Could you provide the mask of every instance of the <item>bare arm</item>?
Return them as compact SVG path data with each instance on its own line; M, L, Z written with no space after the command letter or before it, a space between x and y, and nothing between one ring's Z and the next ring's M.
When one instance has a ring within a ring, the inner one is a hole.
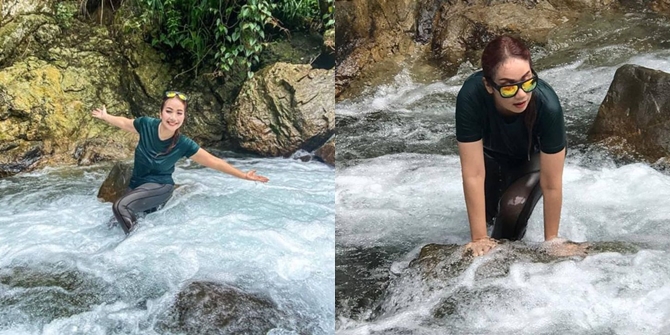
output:
M98 108L91 112L91 115L96 118L100 119L108 123L113 126L117 127L123 130L134 133L138 133L133 124L134 119L125 118L127 117L108 115L105 107L103 104L102 109Z
M196 162L202 165L231 175L242 179L263 182L267 182L269 179L263 176L256 175L254 169L246 173L239 170L223 160L219 158L212 155L204 149L200 148L191 158Z
M458 143L462 172L464 194L470 227L472 241L476 241L487 237L484 188L485 174L485 170L482 141L464 143Z
M551 240L557 237L559 228L561 210L562 206L562 180L565 157L565 148L559 152L554 154L549 154L541 153L540 158L540 184L543 193L544 215L544 229L545 241Z

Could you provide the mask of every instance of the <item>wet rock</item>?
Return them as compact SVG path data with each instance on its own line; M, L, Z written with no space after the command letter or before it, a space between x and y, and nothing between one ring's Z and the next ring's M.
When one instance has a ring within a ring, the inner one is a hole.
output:
M335 156L336 152L335 141L335 136L329 140L321 147L315 151L315 155L323 161L331 166L335 166Z
M496 252L492 253L484 265L479 267L477 274L482 278L500 277L507 274L511 265L517 262L541 262L546 263L568 258L575 257L554 252L557 248L552 249L551 245L539 244L533 244L522 242L508 242L503 240L498 244ZM464 253L464 246L452 245L429 244L423 247L418 257L411 262L409 267L419 270L424 276L438 279L453 278L459 276L465 269L471 265L474 259L470 253ZM569 247L574 246L579 247L587 252L577 256L609 252L616 252L628 254L637 252L639 248L632 244L621 242L592 242L582 243L566 242Z
M460 301L485 301L490 297L512 294L495 287L486 287L482 290L473 291L462 287L463 276L471 276L475 282L508 276L512 265L519 263L548 263L572 259L579 259L587 255L608 252L631 254L640 250L637 246L623 242L597 242L579 243L567 242L565 248L561 249L549 244L502 241L491 253L483 257L475 258L469 253L464 253L464 246L432 244L423 247L418 256L395 278L391 282L385 295L374 309L374 318L418 305L422 301L428 302L437 299L442 300L433 312L436 319L455 313ZM568 250L579 251L577 256L564 255L559 250ZM470 274L466 274L474 265L474 271ZM471 295L482 295L479 298Z
M538 3L521 1L516 1L509 3L475 1L473 2L458 2L452 5L446 3L442 5L435 17L431 42L431 56L435 59L444 67L454 70L456 66L467 59L475 63L479 62L480 53L489 41L501 34L511 34L519 37L528 44L546 44L549 32L578 14L574 11L567 10L560 11L551 3L544 1ZM533 29L525 29L532 25Z
M387 60L393 63L400 63L410 58L418 49L413 38L415 30L415 18L417 6L431 0L411 1L407 0L397 1L390 1L383 0L374 2L356 1L337 1L335 38L336 50L336 75L335 93L337 97L352 85L352 81L360 76L364 76L370 67ZM379 66L383 68L390 66L385 63Z
M650 7L652 9L658 13L668 16L670 16L670 0L656 0L651 2Z
M310 65L298 65L282 63L277 63L260 71L250 80L245 83L233 109L226 117L227 128L232 140L243 149L265 156L288 156L299 149L311 151L321 146L334 132L335 120L333 92L333 70L312 69Z
M416 22L416 32L415 39L417 42L424 43L428 42L432 37L433 23L435 15L439 8L440 8L441 0L433 0L429 1L421 2L418 4Z
M638 154L644 159L653 162L661 158L670 156L670 125L666 122L670 116L670 74L634 65L623 65L616 72L607 94L600 107L594 123L589 133L590 140L598 142L618 154L634 153Z
M275 303L270 299L257 294L251 294L233 286L209 282L193 282L180 291L173 305L170 317L161 323L161 327L191 334L264 334L282 324L283 313L279 311Z
M133 163L125 162L116 162L107 177L104 181L100 188L97 196L99 200L113 203L123 195L128 187L132 175L133 167Z
M353 95L365 88L360 82L373 81L391 65L408 61L437 62L440 68L447 75L454 75L459 64L466 60L478 64L481 51L492 38L501 34L511 34L519 37L531 45L544 45L548 43L549 35L555 29L569 24L586 12L595 12L615 7L620 4L614 0L511 0L449 0L393 1L379 0L374 2L338 1L336 39L337 50L336 61L336 96L341 99L350 96L345 91L354 90Z
M120 297L114 287L100 278L73 269L73 264L57 263L44 264L22 265L0 268L0 284L3 288L0 292L0 307L4 312L0 325L4 325L7 319L14 322L35 324L42 323L48 323L56 319L69 317L89 311L97 305L104 303L112 303Z
M29 148L21 148L21 146L15 143L7 143L0 147L0 178L7 177L32 168L32 167L38 163L41 158L43 153L40 145L33 146ZM23 146L27 146L24 143Z

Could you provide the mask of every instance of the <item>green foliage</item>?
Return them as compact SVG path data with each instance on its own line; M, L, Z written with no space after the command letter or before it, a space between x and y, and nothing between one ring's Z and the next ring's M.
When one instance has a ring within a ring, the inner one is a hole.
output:
M59 25L64 28L69 28L71 25L74 17L78 10L77 4L72 2L57 2L55 10L55 17Z
M139 22L133 21L124 25L124 29L144 29L154 27L149 31L144 31L150 34L152 44L176 52L186 52L195 70L204 62L213 59L216 63L220 74L226 75L232 71L245 71L248 77L253 77L252 66L259 62L259 56L270 34L277 29L286 32L290 29L323 29L332 25L332 10L324 16L321 12L318 0L142 0L134 0L133 5L141 13ZM331 4L332 9L333 0L320 0Z

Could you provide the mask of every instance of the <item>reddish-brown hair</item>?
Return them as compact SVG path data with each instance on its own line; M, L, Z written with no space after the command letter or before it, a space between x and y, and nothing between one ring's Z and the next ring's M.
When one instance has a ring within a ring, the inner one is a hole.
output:
M522 41L511 36L506 35L502 35L489 42L482 53L481 62L483 74L486 79L491 82L495 79L498 69L504 62L510 58L516 58L527 61L532 70L533 66L530 51ZM529 154L532 147L532 136L533 126L537 118L536 95L533 94L524 113L524 122L528 131L529 147Z

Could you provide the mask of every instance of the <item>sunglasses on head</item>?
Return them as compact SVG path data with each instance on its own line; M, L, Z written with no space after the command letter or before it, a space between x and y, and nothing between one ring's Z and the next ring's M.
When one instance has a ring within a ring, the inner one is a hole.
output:
M184 101L188 101L188 97L186 94L176 91L166 91L164 95L165 98L172 98L176 97L181 100Z
M538 77L536 73L532 71L533 76L529 79L515 83L508 84L504 85L498 85L489 77L486 78L491 85L498 91L503 98L511 98L515 96L518 92L520 87L526 93L532 92L536 88L537 84Z

